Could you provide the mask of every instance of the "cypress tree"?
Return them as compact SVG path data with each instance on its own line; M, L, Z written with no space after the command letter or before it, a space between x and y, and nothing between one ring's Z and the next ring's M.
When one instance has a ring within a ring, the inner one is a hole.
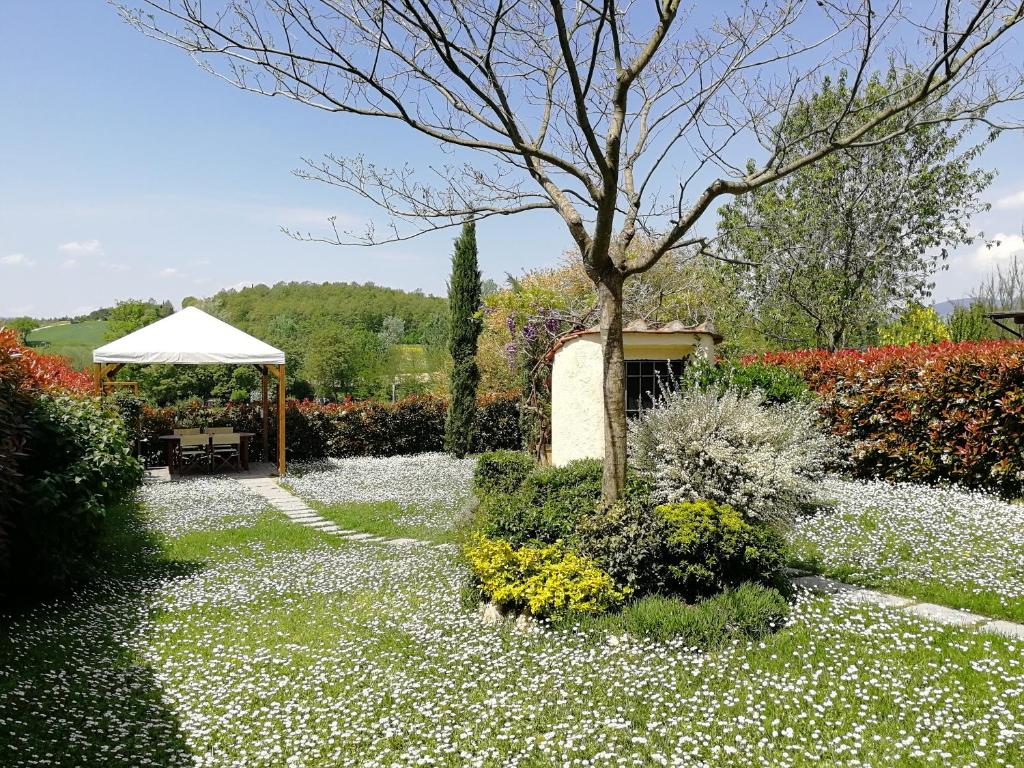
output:
M455 244L449 288L449 348L453 362L450 384L450 396L445 428L445 448L461 459L472 449L476 404L476 392L479 381L479 371L475 360L478 340L482 325L478 313L481 302L481 282L477 259L477 251L474 222L470 221L464 224L460 235Z

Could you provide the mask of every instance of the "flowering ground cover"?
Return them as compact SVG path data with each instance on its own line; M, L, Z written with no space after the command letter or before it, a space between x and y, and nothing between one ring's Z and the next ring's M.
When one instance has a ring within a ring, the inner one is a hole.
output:
M216 491L204 501L200 485L176 484L143 491L151 522L166 532L144 544L129 561L71 599L0 620L0 765L137 766L800 766L1014 766L1024 764L1024 657L1020 641L938 625L906 614L800 593L787 628L761 642L736 642L713 654L697 654L675 643L550 629L534 635L482 624L474 607L462 603L464 576L449 547L397 547L343 541L288 521L271 510L243 514L230 525L208 526L201 513L222 508ZM176 491L191 512L169 527Z
M387 536L403 536L438 542L451 541L458 516L452 512L461 509L470 497L470 486L475 459L457 459L443 452L387 457L357 457L294 465L290 469L289 488L308 501L324 517L338 523L341 527Z
M892 484L880 481L847 481L834 478L823 483L822 497L835 501L834 507L799 521L793 539L798 559L841 579L995 617L1024 622L1024 505L1006 502L990 494L912 484Z

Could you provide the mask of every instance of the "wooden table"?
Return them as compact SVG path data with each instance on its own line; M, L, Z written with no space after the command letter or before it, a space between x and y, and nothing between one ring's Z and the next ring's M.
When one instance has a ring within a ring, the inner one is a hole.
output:
M165 462L171 475L175 473L175 454L180 442L181 435L160 435L158 439L165 442ZM241 471L249 471L249 440L257 433L247 432L221 434L239 434L239 463ZM212 443L213 433L201 435L209 438L208 446Z

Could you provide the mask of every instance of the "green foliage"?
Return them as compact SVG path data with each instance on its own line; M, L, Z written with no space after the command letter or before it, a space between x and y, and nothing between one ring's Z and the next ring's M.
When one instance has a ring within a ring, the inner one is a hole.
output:
M667 526L668 577L673 588L684 596L695 597L713 594L746 581L766 583L773 579L785 562L786 546L783 535L771 526L748 522L740 512L728 505L704 500L662 505L654 510Z
M718 650L735 641L761 640L784 626L789 613L789 605L783 596L775 589L758 584L744 583L735 589L731 589L691 605L677 598L660 595L649 595L624 605L620 611L592 617L585 617L580 624L581 629L613 634L626 634L663 641L672 640L685 647L703 650Z
M6 327L14 329L19 335L23 343L27 338L28 334L39 326L39 322L33 318L24 316L0 321L0 327Z
M11 595L35 595L59 592L89 575L95 562L102 521L107 509L124 501L142 480L141 464L135 460L124 425L116 414L106 409L96 400L57 394L41 394L26 419L30 434L19 468L24 493L11 525Z
M569 540L581 519L594 512L601 498L602 464L598 459L572 461L564 467L539 467L529 474L514 494L489 494L482 499L479 510L480 520L485 534L507 540L515 544L532 542L553 543L559 540Z
M812 399L814 394L801 376L789 368L758 362L740 363L724 360L713 364L704 360L692 359L684 371L683 386L700 388L712 386L721 389L731 388L745 394L757 390L763 395L765 406Z
M352 329L331 326L320 329L313 337L312 343L305 353L301 371L304 378L312 382L318 395L330 399L339 399L344 395L366 396L375 390L390 349L384 347L380 336L362 329Z
M109 312L105 334L107 340L114 340L125 336L173 313L173 308L169 301L158 304L154 301L129 300L120 302Z
M450 320L448 342L453 364L450 381L450 398L445 427L445 448L461 459L471 450L477 389L480 377L476 361L477 344L482 326L479 314L481 303L481 276L478 268L475 223L471 221L464 223L460 236L455 244L449 293Z
M954 342L995 340L1001 336L998 327L985 314L990 310L984 305L974 301L967 307L960 305L955 307L948 321L948 328L950 340Z
M503 608L528 611L532 616L557 618L569 615L601 613L620 603L628 592L617 588L611 577L592 562L568 550L557 542L547 546L514 548L506 541L476 536L465 549L465 555L479 583L481 592Z
M669 584L667 571L669 527L661 516L655 513L647 490L634 481L629 484L625 498L607 509L600 509L580 520L576 528L574 540L580 553L593 560L613 577L617 583L633 588L637 594L646 594L663 590Z
M906 309L897 320L879 330L879 340L882 345L932 344L950 340L949 330L933 308L914 304Z
M518 491L530 473L534 471L536 464L535 460L527 454L519 451L503 450L485 453L480 456L475 467L473 480L474 488L481 495L494 493L501 494L512 494Z
M28 417L35 403L28 375L16 347L0 344L0 584L5 584L10 568L10 538L16 514L23 504L25 491L19 471L19 464L30 436ZM0 600L5 596L6 589L0 587Z
M928 121L927 107L920 125L905 132L897 119L884 120L861 137L866 143L896 131L895 138L851 152L835 152L777 182L741 196L720 209L719 237L724 253L757 266L735 269L741 295L749 297L747 317L771 341L786 348L821 347L831 349L874 343L876 329L891 315L892 309L929 295L932 275L949 250L972 242L971 216L987 208L978 198L994 177L991 172L973 167L983 145L960 150L967 131L939 121ZM870 77L861 95L852 99L845 73L836 81L826 80L819 92L796 103L778 128L780 145L786 148L778 162L822 148L831 134L816 129L841 116L841 131L852 131L877 118L904 94L915 73L892 71Z

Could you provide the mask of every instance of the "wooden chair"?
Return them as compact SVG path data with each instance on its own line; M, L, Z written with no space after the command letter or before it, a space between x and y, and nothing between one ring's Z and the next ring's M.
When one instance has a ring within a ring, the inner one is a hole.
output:
M229 434L234 432L234 428L229 426L225 427L221 426L208 426L204 428L204 433L209 434Z
M210 448L210 436L199 434L184 434L180 436L178 451L178 465L181 470L192 469L202 469L206 471L212 468L212 456Z
M200 428L173 428L173 434L178 436L187 435L198 435L202 432Z
M211 433L211 460L214 468L225 467L241 470L241 455L240 451L241 435L232 432L228 433Z

